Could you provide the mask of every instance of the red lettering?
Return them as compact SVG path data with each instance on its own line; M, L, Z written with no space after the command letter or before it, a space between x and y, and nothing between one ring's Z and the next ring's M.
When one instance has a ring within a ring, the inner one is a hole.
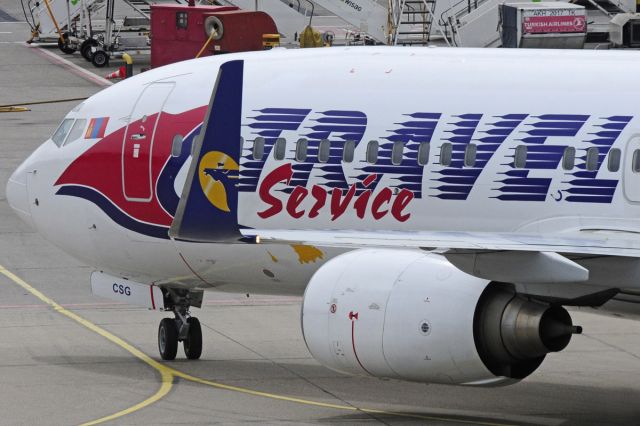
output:
M304 209L299 211L297 209L308 194L308 190L301 186L296 186L293 190L287 202L286 209L287 211L292 217L297 219L303 216L305 212Z
M354 204L354 207L356 211L357 216L362 219L365 215L368 202L373 191L368 189L361 193L358 197Z
M360 194L354 204L357 216L362 219L365 215L368 202L372 193L372 190L366 190ZM370 186L377 178L377 174L371 174L364 179L362 183L365 188Z
M331 220L333 221L342 215L343 215L355 194L356 190L355 185L351 185L348 190L343 200L342 197L342 190L338 188L333 188L331 195L331 203L330 208L332 217Z
M372 174L368 176L363 180L363 185L365 188L370 186L370 184L374 182L377 178L377 174Z
M374 220L379 220L391 213L394 218L400 222L406 222L412 215L404 211L414 198L413 192L403 188L394 198L393 191L389 188L382 188L373 198L373 189L369 189L378 179L378 174L370 174L361 181L360 194L356 195L358 183L351 184L346 192L340 188L331 189L330 212L332 221L336 220L343 215L352 204L358 218L363 219L369 209ZM298 219L304 217L306 212L308 218L312 219L320 216L320 210L327 204L328 190L319 185L313 185L310 191L302 186L295 186L286 200L286 211L293 218ZM284 164L270 172L262 181L258 192L260 199L268 205L266 209L257 213L260 218L266 219L282 212L284 203L271 192L277 184L282 183L290 185L293 175L292 163ZM305 209L301 207L310 192L314 200L312 207L307 214ZM372 203L368 204L372 197Z
M325 204L327 196L327 192L322 187L318 185L314 185L311 192L316 201L311 209L309 213L309 218L314 218L319 215L319 211Z
M282 182L290 183L293 173L292 164L287 163L275 169L266 176L259 188L259 196L262 201L270 205L270 207L265 210L257 213L261 218L265 219L275 215L282 211L282 202L270 193L270 191L277 183Z
M385 216L388 212L388 210L380 210L383 204L387 204L390 202L392 195L392 190L389 188L383 188L380 192L373 200L371 209L372 211L372 215L375 220L379 220Z
M403 214L403 210L408 206L413 199L414 195L412 191L406 189L402 189L397 196L394 201L391 210L392 216L398 220L398 221L403 222L407 221L410 217L410 213Z

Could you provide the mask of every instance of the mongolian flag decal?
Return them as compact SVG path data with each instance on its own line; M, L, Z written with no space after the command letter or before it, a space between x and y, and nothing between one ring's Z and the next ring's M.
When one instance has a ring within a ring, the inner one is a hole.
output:
M99 118L92 118L86 131L85 135L85 139L102 138L104 137L107 125L109 118L107 117L103 117Z

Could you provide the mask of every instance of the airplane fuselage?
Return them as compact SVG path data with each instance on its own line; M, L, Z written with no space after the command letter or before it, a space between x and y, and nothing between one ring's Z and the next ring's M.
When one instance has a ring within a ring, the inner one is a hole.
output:
M22 216L51 241L98 269L141 282L254 293L301 294L315 271L325 262L348 249L284 244L257 245L242 242L198 243L168 237L187 180L194 140L200 136L221 64L243 60L239 101L239 161L233 165L223 151L202 161L197 178L212 208L233 214L242 228L305 230L507 232L552 235L585 231L638 232L640 223L640 133L635 102L639 89L633 83L638 66L632 56L624 53L438 49L343 48L322 53L274 51L207 58L160 68L124 81L88 99L68 114L65 120L85 120L75 140L47 141L22 168L26 195ZM615 70L617 78L599 86L593 79ZM226 113L214 108L212 116ZM594 285L612 285L601 280Z

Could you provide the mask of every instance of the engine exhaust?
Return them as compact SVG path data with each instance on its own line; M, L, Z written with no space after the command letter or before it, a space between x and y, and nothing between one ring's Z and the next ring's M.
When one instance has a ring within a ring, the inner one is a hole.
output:
M568 345L573 334L581 334L582 327L573 325L570 315L563 307L543 303L527 299L497 283L491 283L481 297L477 307L475 316L474 333L477 349L485 365L495 374L519 379L527 376L537 368L548 353L561 351Z

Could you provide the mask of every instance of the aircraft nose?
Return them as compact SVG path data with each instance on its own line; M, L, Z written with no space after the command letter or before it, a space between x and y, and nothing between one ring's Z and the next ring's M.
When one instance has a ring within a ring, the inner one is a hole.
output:
M34 225L31 214L30 209L27 186L27 171L24 163L18 167L10 177L6 186L6 197L10 206L23 221L32 226Z

